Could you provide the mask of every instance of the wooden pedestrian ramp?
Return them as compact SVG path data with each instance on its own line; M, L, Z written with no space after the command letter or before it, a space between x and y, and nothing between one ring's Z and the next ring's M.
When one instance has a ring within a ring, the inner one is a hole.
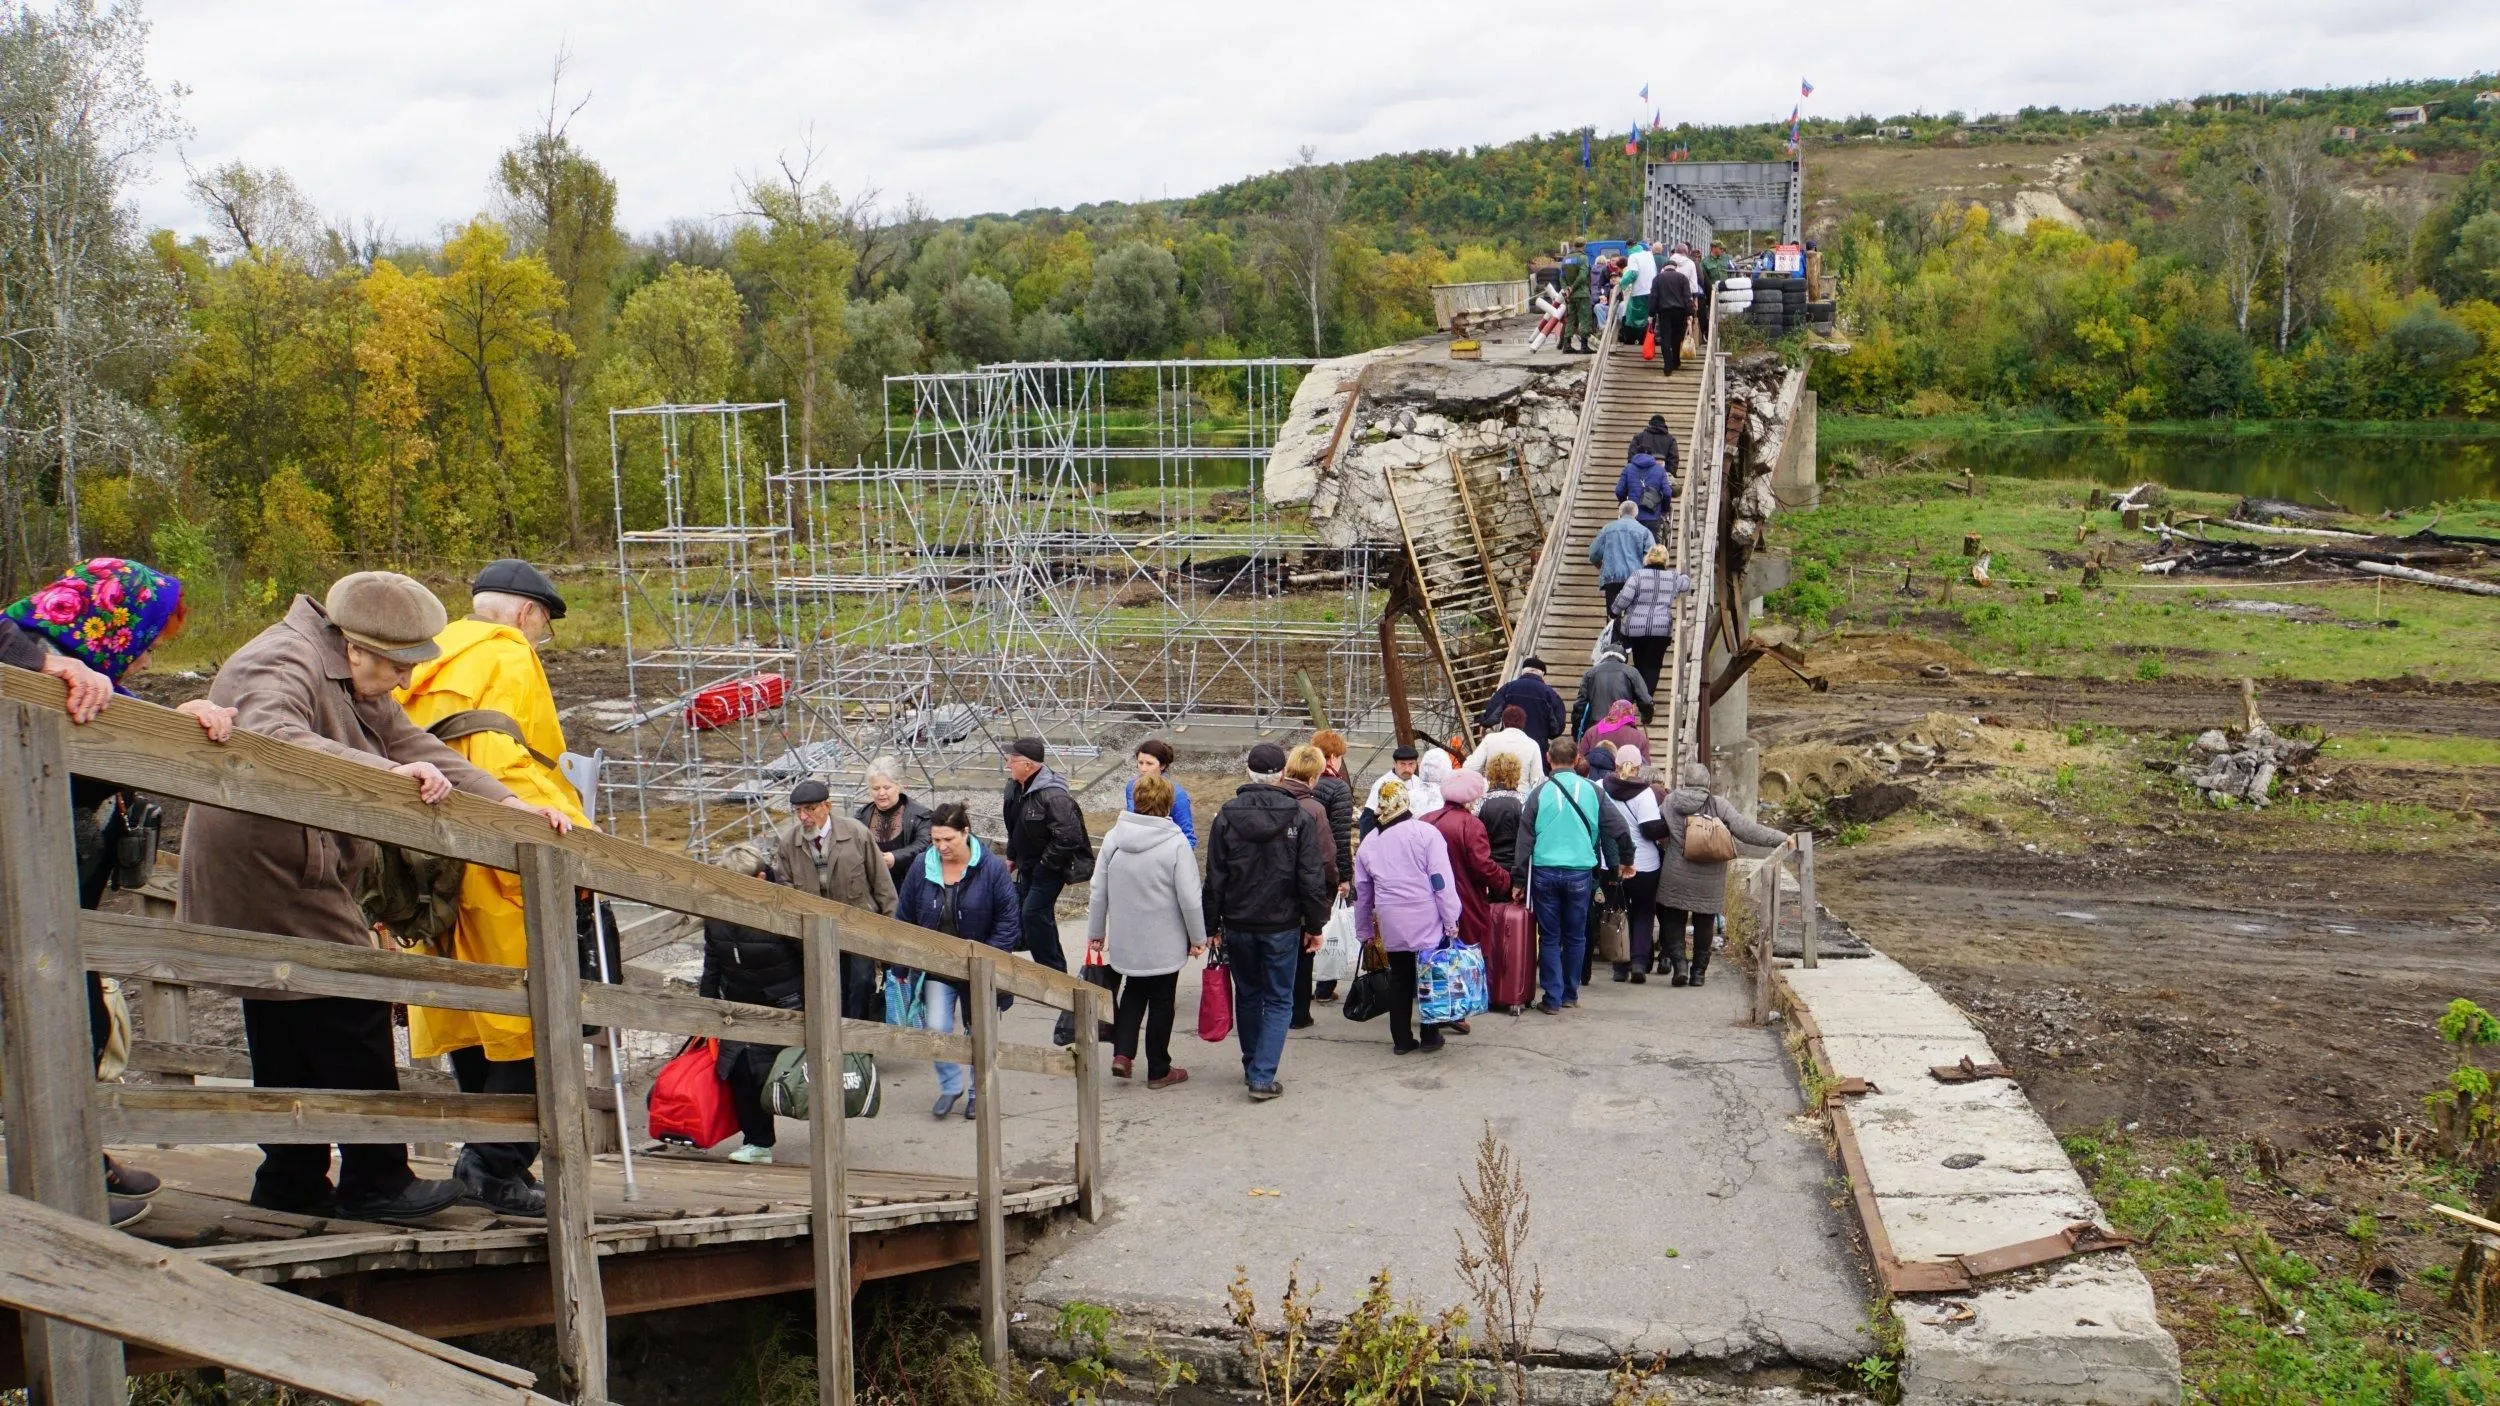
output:
M1650 731L1663 759L1679 761L1702 756L1706 729L1703 681L1724 507L1725 367L1714 324L1701 349L1670 376L1601 329L1566 470L1523 589L1515 584L1499 599L1507 611L1504 654L1499 669L1454 673L1451 683L1470 735L1490 695L1530 657L1542 658L1556 687L1568 694L1592 657L1607 624L1604 597L1587 554L1595 535L1618 514L1614 487L1634 436L1661 415L1680 444L1676 501L1660 535L1696 589L1678 600L1676 642L1660 680L1657 714ZM1518 561L1494 556L1483 569L1488 576ZM1408 550L1420 560L1427 549L1410 530Z
M1383 664L1397 662L1390 622L1400 614L1414 618L1454 714L1452 732L1472 741L1484 706L1527 656L1541 657L1565 692L1588 665L1606 621L1603 597L1587 555L1593 536L1617 513L1613 490L1632 437L1661 415L1679 441L1678 500L1666 537L1679 565L1702 582L1716 536L1704 526L1717 521L1724 373L1714 336L1673 375L1613 338L1610 325L1602 325L1562 483L1551 497L1532 488L1530 476L1503 456L1458 457L1423 473L1383 470L1400 531L1403 560L1383 617ZM1678 650L1673 699L1698 698L1699 655L1686 667ZM1706 590L1678 605L1688 618L1707 619ZM1662 705L1678 738L1693 709ZM1402 667L1392 680L1393 703L1404 705L1407 690ZM1340 418L1350 424L1359 388ZM1684 630L1697 647L1704 632Z
M57 682L0 665L0 1112L5 1112L8 1199L0 1202L0 1307L18 1311L16 1373L50 1406L96 1406L125 1399L126 1342L140 1363L206 1359L344 1400L531 1400L496 1366L433 1343L430 1336L533 1323L552 1324L562 1399L607 1402L607 1316L814 1287L822 1400L850 1400L850 1290L870 1279L961 1262L979 1265L983 1352L1000 1368L1008 1362L1005 1258L1013 1241L1066 1207L1091 1220L1100 1212L1099 1043L1064 1049L1003 1042L995 997L1012 993L1090 1024L1103 1016L1100 990L1037 965L590 831L558 838L533 815L459 795L431 808L388 772L242 732L216 745L188 717L127 698L84 727L69 724ZM67 778L74 774L519 873L529 936L529 966L513 969L142 917L78 911ZM843 1051L968 1064L978 1097L973 1178L883 1172L850 1166L838 1098L815 1098L807 1166L753 1168L707 1161L640 1160L641 1199L622 1200L620 1168L593 1153L583 1024L805 1047L813 1086L838 1089ZM164 984L269 990L531 1016L540 1089L535 1096L99 1084L88 1051L86 971ZM259 1142L444 1142L540 1141L549 1212L541 1224L454 1210L417 1229L273 1214L243 1205ZM580 980L573 913L581 889L774 932L802 943L809 989L803 1013ZM970 1034L946 1034L839 1018L839 958L845 951L967 982ZM1067 1175L1012 1183L1005 1177L998 1078L1006 1070L1076 1080L1076 1120ZM104 1229L103 1148L181 1145L135 1158L167 1177L142 1239ZM326 1326L339 1347L327 1357L290 1336ZM232 1331L258 1314L274 1326L268 1343Z

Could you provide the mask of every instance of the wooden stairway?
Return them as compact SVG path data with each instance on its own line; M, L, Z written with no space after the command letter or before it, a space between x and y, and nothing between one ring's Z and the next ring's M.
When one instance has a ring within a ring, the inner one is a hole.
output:
M1591 653L1606 622L1603 596L1586 554L1596 533L1617 514L1614 486L1628 455L1630 442L1652 415L1663 415L1679 444L1678 497L1692 490L1693 444L1704 357L1689 355L1673 377L1661 375L1657 362L1643 362L1637 347L1617 345L1606 343L1607 366L1594 379L1596 391L1583 407L1587 456L1565 501L1556 509L1563 522L1554 542L1559 554L1523 654L1546 660L1550 681L1567 695L1591 662ZM1681 566L1687 553L1672 539ZM1671 515L1662 530L1681 520Z

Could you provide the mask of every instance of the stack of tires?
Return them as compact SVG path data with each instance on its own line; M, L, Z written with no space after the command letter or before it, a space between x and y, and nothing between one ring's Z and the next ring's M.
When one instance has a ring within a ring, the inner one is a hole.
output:
M1775 339L1807 325L1806 287L1803 276L1787 274L1765 274L1754 277L1752 303L1746 315L1748 320L1767 336Z
M1721 279L1715 287L1714 315L1720 318L1741 317L1751 308L1754 298L1753 281L1748 275L1732 274Z

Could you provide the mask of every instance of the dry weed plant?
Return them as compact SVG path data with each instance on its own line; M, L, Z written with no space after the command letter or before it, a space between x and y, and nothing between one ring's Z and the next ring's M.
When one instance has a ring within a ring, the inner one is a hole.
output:
M1531 1224L1531 1203L1524 1176L1510 1150L1495 1134L1488 1119L1478 1146L1473 1184L1461 1180L1462 1201L1469 1225L1458 1232L1457 1267L1477 1306L1490 1353L1510 1381L1514 1403L1527 1400L1527 1358L1545 1293L1540 1268L1521 1263Z

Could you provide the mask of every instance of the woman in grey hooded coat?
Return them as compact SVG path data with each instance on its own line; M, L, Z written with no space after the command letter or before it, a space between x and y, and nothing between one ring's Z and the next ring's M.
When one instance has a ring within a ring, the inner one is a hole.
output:
M1207 945L1197 855L1170 814L1175 789L1160 775L1139 777L1129 803L1105 839L1093 879L1088 912L1088 945L1102 944L1104 962L1122 977L1112 1039L1114 1077L1130 1078L1143 1024L1149 1088L1161 1089L1187 1080L1187 1071L1172 1066L1169 1046L1180 970Z
M1670 969L1670 986L1703 986L1717 926L1724 907L1728 862L1697 862L1683 856L1686 826L1691 817L1705 812L1725 824L1738 844L1772 848L1786 841L1787 835L1751 819L1713 793L1710 769L1700 762L1685 762L1677 772L1678 785L1669 792L1662 810L1668 833L1659 843L1661 862L1656 900L1659 910L1657 948L1660 962ZM1692 955L1686 959L1684 933L1690 926Z

